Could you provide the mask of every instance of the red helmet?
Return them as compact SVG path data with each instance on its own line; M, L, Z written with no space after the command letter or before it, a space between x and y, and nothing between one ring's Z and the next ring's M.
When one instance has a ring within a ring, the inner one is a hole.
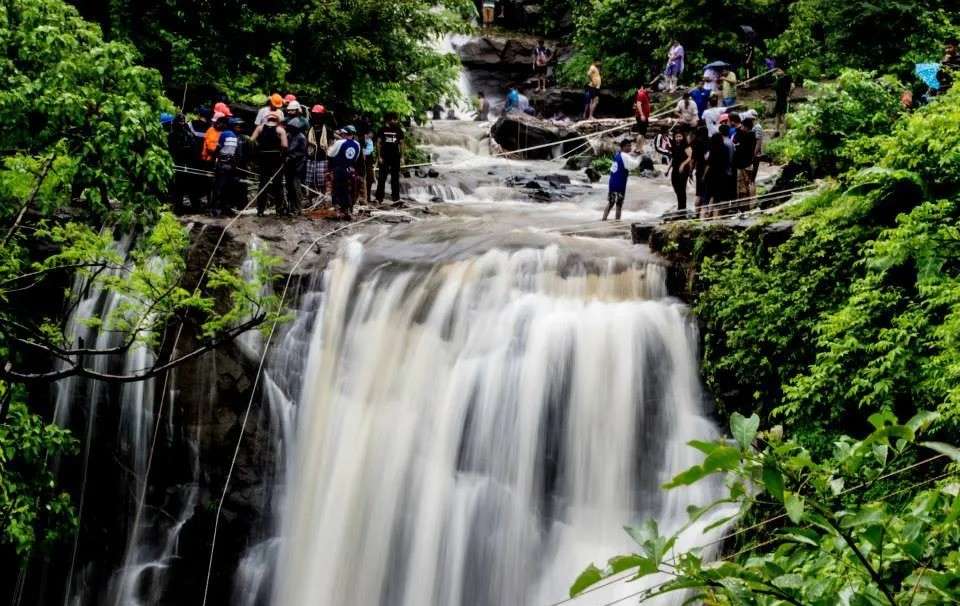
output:
M311 109L311 113L313 113L322 114L326 112L326 107L321 104L315 104Z
M229 107L226 103L222 102L217 102L214 107L214 113L220 113L227 117L231 117L232 113Z
M292 94L288 94L284 96L284 101L288 103L297 100L296 96Z

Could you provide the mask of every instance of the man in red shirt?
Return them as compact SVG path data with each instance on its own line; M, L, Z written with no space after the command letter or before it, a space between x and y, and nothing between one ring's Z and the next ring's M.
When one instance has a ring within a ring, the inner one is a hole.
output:
M641 83L638 88L635 99L634 108L636 120L636 124L634 131L639 134L639 147L638 151L642 154L645 139L648 129L651 112L651 104L649 94L643 83Z

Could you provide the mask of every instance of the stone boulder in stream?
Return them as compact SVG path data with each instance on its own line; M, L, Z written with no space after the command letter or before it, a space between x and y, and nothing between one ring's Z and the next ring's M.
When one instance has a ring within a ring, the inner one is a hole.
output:
M543 120L518 112L512 112L500 116L491 128L491 138L505 151L525 150L529 148L537 148L522 153L526 159L549 159L553 157L555 148L550 144L561 144L566 140L577 137L577 133L566 126Z

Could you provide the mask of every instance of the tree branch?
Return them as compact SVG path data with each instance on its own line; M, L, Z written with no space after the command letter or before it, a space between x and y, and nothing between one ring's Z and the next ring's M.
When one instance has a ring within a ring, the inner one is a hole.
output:
M86 368L79 362L60 370L41 373L28 373L14 370L11 362L7 361L0 365L0 379L20 383L31 383L54 382L74 376L114 383L129 383L143 381L157 376L169 370L201 356L235 339L245 332L266 322L267 316L263 314L252 319L227 331L210 343L165 363L125 375L120 375L96 372ZM53 350L48 350L49 354L54 355ZM48 349L41 345L39 349Z
M17 216L14 222L8 230L2 241L2 245L6 245L17 229L26 212L27 208L33 203L39 193L39 191L51 168L57 154L52 154L45 162L33 190L30 195L23 203L20 208Z

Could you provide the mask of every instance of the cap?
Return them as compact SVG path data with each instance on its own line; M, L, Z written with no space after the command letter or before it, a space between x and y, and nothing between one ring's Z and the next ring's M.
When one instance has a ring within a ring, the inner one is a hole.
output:
M275 108L280 108L283 104L283 98L279 94L275 93L270 97L270 105Z
M356 128L352 125L348 125L343 129L345 133L355 135L357 132Z
M292 94L288 94L283 97L283 101L288 103L293 102L297 100L296 96Z
M727 113L723 113L725 114L721 114L719 121L722 122L728 122L729 120L729 114Z
M228 123L231 127L235 127L240 126L244 124L244 120L240 118L234 117L230 117L228 121Z
M756 120L758 116L757 110L751 109L747 110L747 111L740 114L741 119L745 119L748 118Z
M280 114L275 111L271 111L266 114L265 118L265 122L280 122L281 118Z
M311 113L315 113L322 114L326 112L326 107L321 104L315 104L311 109Z
M173 122L175 117L171 114L166 112L160 113L160 122L165 125Z
M217 102L214 107L214 113L220 113L228 117L232 116L232 112L227 104L223 102Z
M294 100L289 102L287 106L287 110L290 111L299 111L301 110L301 106L298 101Z

